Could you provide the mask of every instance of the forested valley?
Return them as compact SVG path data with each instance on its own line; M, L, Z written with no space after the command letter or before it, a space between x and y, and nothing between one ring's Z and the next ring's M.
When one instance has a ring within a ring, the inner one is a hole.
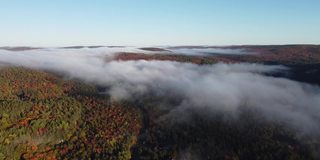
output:
M188 120L182 120L174 121L166 116L172 109L172 104L179 103L179 98L171 97L158 97L154 95L149 95L137 100L115 101L105 94L99 92L99 87L76 80L69 80L53 73L16 67L7 67L0 70L0 152L0 159L98 159L201 159L312 159L317 155L316 151L319 150L319 140L312 137L301 137L292 130L281 123L269 122L260 117L258 112L254 112L244 107L237 119L233 119L222 113L218 112L209 116L204 116L205 110L189 110ZM169 107L156 107L160 104L167 104Z

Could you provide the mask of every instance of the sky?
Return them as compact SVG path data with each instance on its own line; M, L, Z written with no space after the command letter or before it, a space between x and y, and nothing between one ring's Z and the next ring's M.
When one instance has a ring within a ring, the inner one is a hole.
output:
M141 46L174 45L232 45L255 44L320 44L320 0L314 0L192 0L70 0L0 0L0 46L62 46L85 45L118 45Z

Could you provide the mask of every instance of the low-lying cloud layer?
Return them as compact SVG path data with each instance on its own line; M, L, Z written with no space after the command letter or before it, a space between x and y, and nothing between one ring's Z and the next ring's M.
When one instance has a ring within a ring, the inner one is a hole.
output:
M109 88L106 92L116 99L123 99L141 96L151 92L161 96L170 96L174 95L181 98L181 103L177 105L175 110L183 111L188 108L205 108L212 111L221 111L234 114L243 106L257 110L266 118L270 120L274 120L283 122L294 128L310 133L320 133L320 91L319 87L301 83L282 78L277 78L265 76L264 73L278 72L287 69L281 66L272 66L253 64L219 64L202 66L191 64L166 61L112 61L112 58L115 53L119 52L119 48L107 51L101 47L94 49L46 49L14 52L8 51L0 51L0 63L39 69L49 70L57 72L63 73L68 77L81 79L87 82L105 86Z
M225 55L240 55L257 54L253 52L250 52L247 50L243 48L234 48L212 47L200 46L190 47L192 46L186 47L167 47L163 46L153 47L138 47L130 46L132 47L126 46L69 46L71 47L53 48L51 49L60 52L58 51L70 50L82 52L84 50L88 51L91 50L107 52L111 53L118 52L130 52L134 53L153 54L170 54L181 55L202 56ZM48 50L44 48L23 47L0 47L0 50L15 51Z

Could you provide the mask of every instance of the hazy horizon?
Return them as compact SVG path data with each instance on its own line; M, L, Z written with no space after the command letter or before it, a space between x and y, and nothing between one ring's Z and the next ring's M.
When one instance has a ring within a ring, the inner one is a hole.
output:
M272 44L231 44L221 45L217 45L211 44L213 45L203 44L192 44L164 45L120 45L111 45L105 44L99 45L101 44L93 45L85 45L87 44L81 45L75 45L77 44L71 45L61 45L57 46L51 45L6 45L0 46L0 48L7 48L5 47L12 48L27 47L39 49L44 48L59 48L78 47L122 47L126 47L145 48L152 48L175 47L186 47L191 46L198 47L196 46L205 47L220 47L239 46L292 46L308 45L313 46L319 46L320 44L320 43L316 44L317 43L292 43L274 44L270 43Z

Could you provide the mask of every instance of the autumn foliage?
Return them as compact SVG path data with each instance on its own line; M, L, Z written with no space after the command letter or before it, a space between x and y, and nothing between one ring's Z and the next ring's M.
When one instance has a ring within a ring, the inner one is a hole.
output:
M131 159L131 154L130 149L135 143L141 127L141 120L139 111L129 106L129 103L117 103L113 102L106 96L100 95L94 86L87 85L77 81L67 81L57 76L48 73L21 68L2 68L0 71L0 159L52 159L52 160L65 158L70 159L85 158L106 159Z

